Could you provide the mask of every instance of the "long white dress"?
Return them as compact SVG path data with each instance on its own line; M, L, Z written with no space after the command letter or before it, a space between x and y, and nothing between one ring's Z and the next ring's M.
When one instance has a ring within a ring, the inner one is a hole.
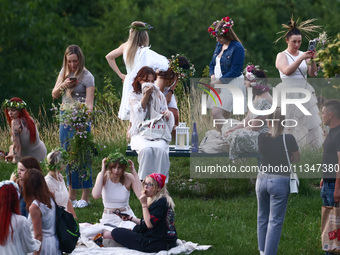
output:
M279 70L282 82L275 87L280 90L283 88L301 88L309 90L312 94L311 99L307 103L302 104L312 115L306 115L293 104L287 104L287 110L286 119L292 119L297 121L297 126L293 127L285 128L285 133L292 134L295 138L300 148L317 149L321 147L324 141L322 129L320 125L322 123L317 105L317 100L314 88L306 81L308 68L306 61L302 61L298 69L292 74L288 76L283 73ZM298 56L292 56L286 49L283 54L286 54L289 66L304 53L300 50ZM302 98L306 95L299 93L287 93L287 98ZM280 95L279 97L279 107L280 105ZM288 125L294 125L292 123Z
M127 74L124 81L123 85L123 89L121 102L118 114L118 117L123 120L129 120L130 116L129 95L133 88L132 84L136 75L141 68L145 66L148 66L154 69L155 71L158 70L167 71L169 62L167 58L151 50L150 47L139 47L135 55L133 63L130 65L126 65ZM126 64L127 52L127 48L123 53L123 59Z
M51 209L46 205L36 200L32 202L37 205L39 208L41 212L42 216L42 228L43 238L41 248L40 255L54 255L61 254L61 251L59 249L59 241L56 235L56 210L54 201L51 198L51 203L52 207ZM33 226L31 217L29 214L28 218L31 224L31 231L33 235L34 233Z
M102 189L102 198L105 209L100 220L100 224L105 224L109 223L118 227L122 227L132 229L135 225L135 223L128 221L124 221L117 215L113 213L107 213L105 210L108 209L120 209L125 208L121 212L129 215L135 217L134 212L130 209L129 203L130 191L126 189L125 185L124 185L119 182L114 184L109 177Z
M8 255L12 254L18 255L22 255L39 250L41 242L38 240L34 239L30 229L30 224L28 220L24 216L18 215L13 213L11 217L11 222L12 228L10 227L8 238L4 246L0 245L0 254ZM13 234L13 240L12 237L12 232Z
M140 180L144 179L148 175L155 173L159 173L163 174L167 177L166 182L168 181L170 163L169 158L169 143L163 139L151 141L138 134L138 128L139 124L143 122L148 115L148 106L145 110L142 108L141 101L144 95L141 93L136 93L131 90L129 99L131 112L130 118L130 122L132 123L129 133L131 138L131 149L136 151L138 154L138 158L139 168L138 173ZM163 111L168 110L167 103L165 97L158 87L154 85L154 92L157 96L155 97L159 106L158 114ZM168 128L171 131L174 125L174 118L172 112L167 122Z

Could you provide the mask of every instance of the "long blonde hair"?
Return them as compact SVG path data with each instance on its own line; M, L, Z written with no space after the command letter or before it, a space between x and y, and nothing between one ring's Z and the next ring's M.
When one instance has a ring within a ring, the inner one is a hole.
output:
M145 30L139 30L132 28L135 27L143 27L147 26L143 22L139 21L135 21L133 22L132 22L130 27L132 27L129 31L129 37L127 41L127 50L126 61L126 65L131 66L134 60L138 47L144 47L149 46L149 39L148 32Z
M284 127L281 123L284 119L285 121L285 116L281 114L281 109L279 106L273 113L268 116L268 119L276 119L276 121L269 121L269 125L268 125L270 129L270 133L273 138L283 133L284 129Z
M62 77L62 81L69 77L70 73L71 73L68 67L67 58L67 56L74 54L76 54L78 58L79 63L76 71L74 74L75 77L77 77L77 80L80 81L82 80L84 76L85 64L85 58L82 51L80 47L76 45L69 45L66 49L64 55L62 68L63 70ZM67 97L71 98L71 95L75 88L74 86L73 88L69 89L68 88L66 93Z
M157 181L153 178L151 178L151 182L153 183L153 188L159 191L152 197L148 197L147 199L147 203L148 207L153 203L164 197L165 197L167 201L168 207L172 208L173 211L175 207L175 205L172 198L170 196L165 183L164 185L160 190Z

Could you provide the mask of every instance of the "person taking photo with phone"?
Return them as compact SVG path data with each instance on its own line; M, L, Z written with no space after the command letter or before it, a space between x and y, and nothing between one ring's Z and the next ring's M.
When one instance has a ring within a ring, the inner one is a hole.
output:
M277 54L276 67L279 71L282 82L276 87L280 91L284 88L300 88L307 89L311 94L310 100L302 105L312 114L310 115L306 115L298 108L293 104L287 105L287 112L286 119L294 119L297 123L296 127L292 122L290 127L285 129L285 133L293 134L301 148L306 147L309 149L318 149L322 146L323 140L322 130L320 125L321 121L319 114L319 110L317 106L317 99L314 88L307 82L307 74L312 77L316 76L317 69L316 64L313 60L315 57L315 51L308 51L304 52L299 50L302 42L302 36L301 32L312 32L321 27L312 24L316 19L312 19L299 23L291 18L287 25L283 24L282 23L283 31L280 32L284 34L274 42L278 42L281 38L285 38L287 45L287 49ZM286 98L293 99L306 97L301 93L294 92L296 93L288 93Z

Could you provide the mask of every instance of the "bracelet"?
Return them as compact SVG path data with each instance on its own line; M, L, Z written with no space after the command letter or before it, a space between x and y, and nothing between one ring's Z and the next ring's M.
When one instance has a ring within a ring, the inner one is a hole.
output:
M170 92L173 94L174 94L174 92L171 88L169 91Z
M148 208L147 204L146 206L142 206L142 208Z

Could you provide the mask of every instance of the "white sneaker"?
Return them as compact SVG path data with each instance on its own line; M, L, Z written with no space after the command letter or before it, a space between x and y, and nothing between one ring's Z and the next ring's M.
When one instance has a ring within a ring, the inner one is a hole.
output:
M77 207L79 208L83 208L88 206L89 204L89 203L82 199L77 202Z
M76 200L71 200L71 201L73 208L77 208L77 203L79 202L75 199Z

